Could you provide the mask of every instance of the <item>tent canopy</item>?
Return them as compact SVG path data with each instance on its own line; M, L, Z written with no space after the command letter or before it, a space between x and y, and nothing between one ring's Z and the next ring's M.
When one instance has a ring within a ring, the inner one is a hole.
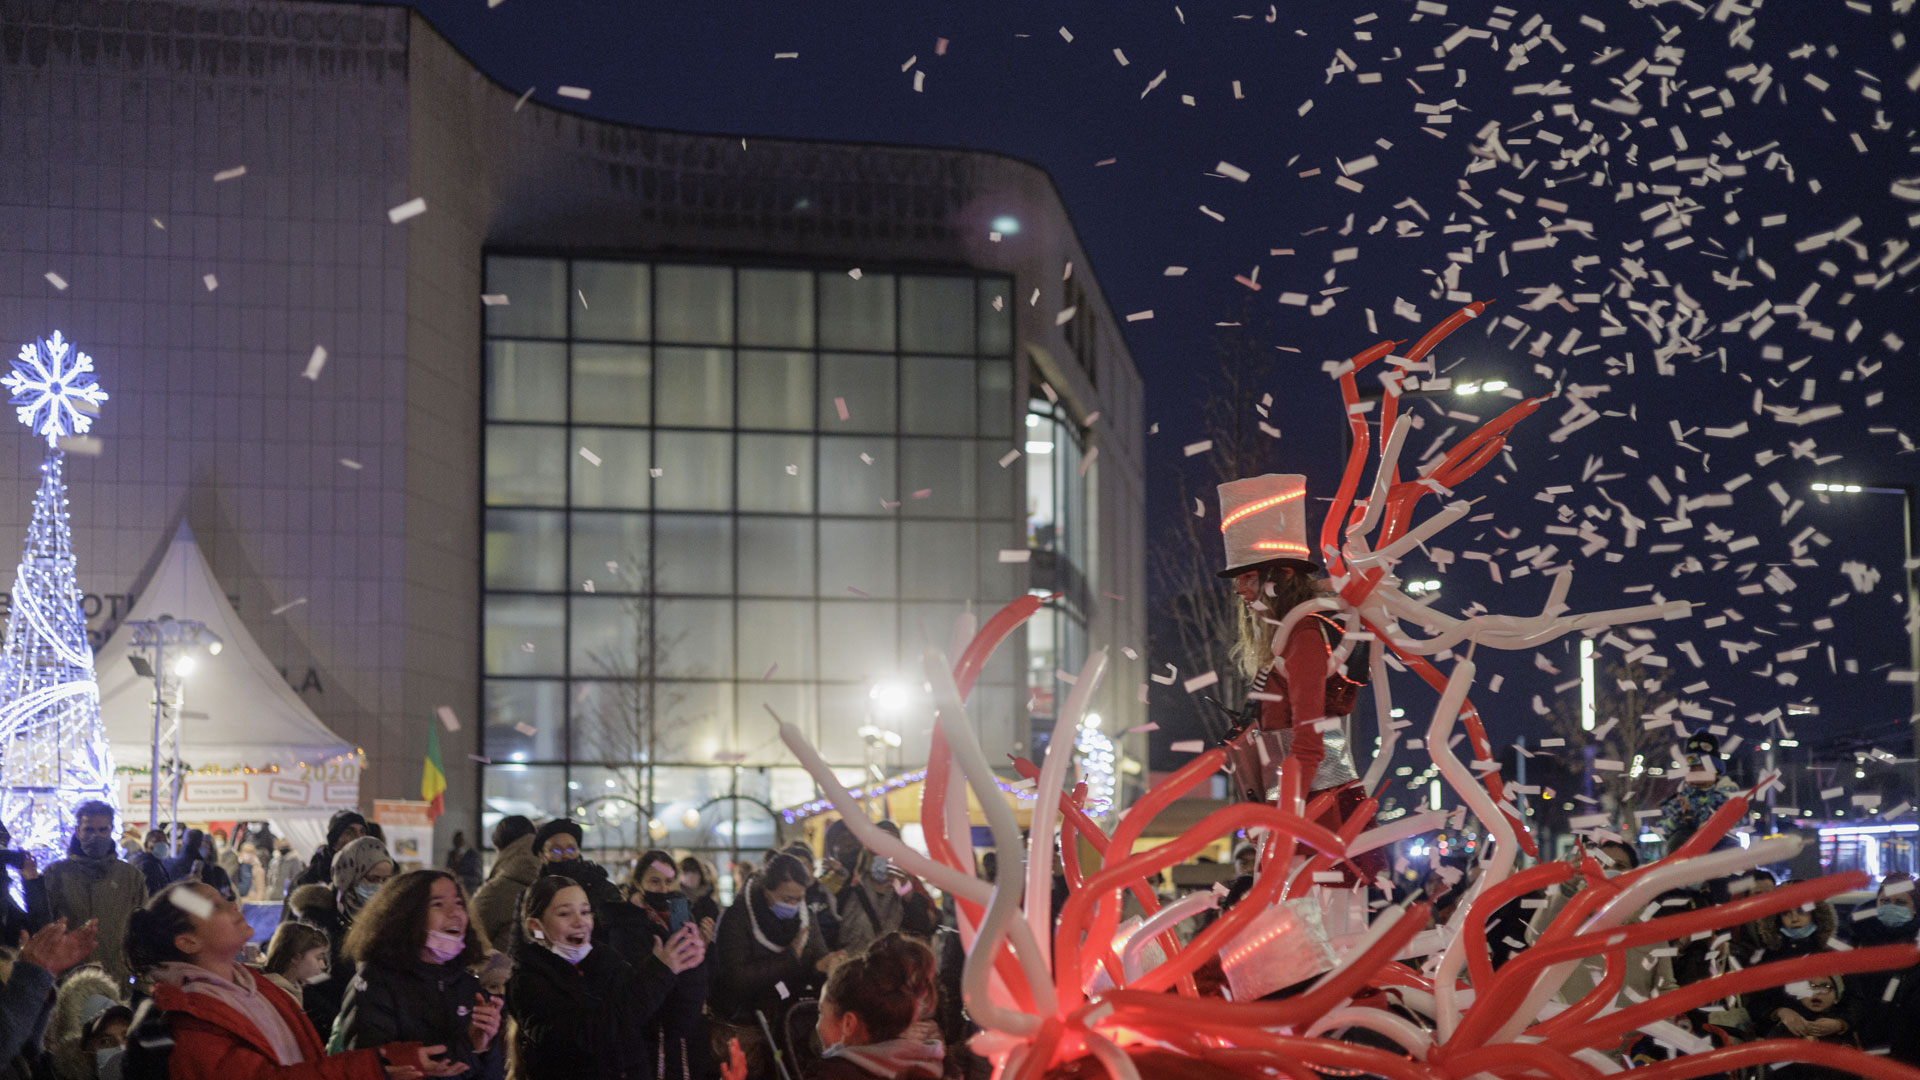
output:
M127 657L150 652L132 648L130 623L167 616L204 623L225 645L218 657L199 656L194 671L184 681L180 756L190 768L280 769L282 784L314 780L316 789L348 782L357 790L357 768L328 775L314 766L353 754L354 748L330 730L296 694L242 623L204 558L189 527L183 521L151 579L141 591L128 616L96 654L103 724L118 765L144 769L150 760L154 730L154 681L135 673ZM337 792L314 791L314 803L332 803Z

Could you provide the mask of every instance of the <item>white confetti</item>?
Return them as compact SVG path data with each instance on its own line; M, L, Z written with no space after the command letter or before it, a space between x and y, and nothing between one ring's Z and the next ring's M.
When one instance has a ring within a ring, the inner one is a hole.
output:
M556 92L559 96L571 99L585 101L591 99L591 93L590 89L566 85L562 85L557 88Z
M247 174L247 168L244 164L217 172L213 178L216 183L223 182L241 177Z
M449 732L457 732L461 730L461 724L453 708L447 705L436 706L435 713L444 728Z
M301 376L311 381L317 381L328 359L327 349L320 345L315 345Z
M390 209L387 213L390 223L397 224L425 213L427 208L426 200L422 197L417 197Z
M58 290L65 291L68 287L68 282L58 274L49 270L44 276L46 280L50 283Z

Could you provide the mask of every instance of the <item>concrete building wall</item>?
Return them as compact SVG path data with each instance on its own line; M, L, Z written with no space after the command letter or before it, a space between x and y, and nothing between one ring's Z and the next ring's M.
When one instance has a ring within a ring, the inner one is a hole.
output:
M0 286L0 338L12 344L59 327L96 358L111 397L99 426L105 453L68 463L83 589L106 599L133 591L184 514L252 631L324 720L369 754L363 796L413 796L431 710L451 704L467 724L443 737L454 822L471 821L477 712L481 258L487 248L535 247L576 253L758 255L988 269L1015 275L1020 365L1039 352L1061 360L1046 377L1093 427L1100 543L1092 640L1145 647L1141 383L1053 186L1038 168L985 153L677 134L606 124L530 103L484 78L418 16L382 7L234 0L56 5L0 0ZM23 430L0 441L0 527L24 528L39 453ZM1055 317L1067 303L1066 263L1094 334L1085 368ZM1103 714L1132 717L1140 667L1116 654ZM387 208L424 196L429 212L402 225L388 224ZM991 243L988 222L1003 214L1022 221L1021 233ZM318 381L299 377L316 343L331 356ZM125 609L103 598L93 628L108 631ZM216 184L215 173L245 165L246 175Z

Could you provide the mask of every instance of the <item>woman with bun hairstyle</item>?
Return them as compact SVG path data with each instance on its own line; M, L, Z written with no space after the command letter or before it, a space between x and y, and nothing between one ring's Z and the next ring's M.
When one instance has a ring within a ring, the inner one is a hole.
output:
M864 953L835 967L822 993L817 1031L826 1050L809 1080L908 1080L915 1077L935 1080L943 1075L944 1047L932 1018L937 1006L934 955L926 945L897 931L876 938Z
M486 955L487 942L468 916L464 891L452 875L441 869L408 871L384 885L361 912L347 935L345 953L356 964L331 1041L334 1046L356 1049L398 1041L414 1041L445 1046L447 1060L457 1067L450 1075L477 1080L497 1080L505 1076L505 1061L496 1038L501 1023L501 1002L485 993L470 967Z
M660 1048L657 1015L674 988L678 974L700 963L705 949L696 927L688 924L670 938L663 938L637 968L613 949L594 947L595 913L584 889L569 878L549 874L538 879L524 894L520 942L514 950L515 971L508 985L507 1003L513 1020L514 1075L520 1080L582 1080L588 1076L630 1080L659 1075Z
M434 1058L446 1048L393 1042L343 1054L327 1056L318 1033L289 996L236 959L253 932L240 907L203 883L183 882L166 887L130 916L126 946L130 966L154 982L154 1004L166 1014L173 1042L167 1070L172 1080L402 1080L459 1074Z

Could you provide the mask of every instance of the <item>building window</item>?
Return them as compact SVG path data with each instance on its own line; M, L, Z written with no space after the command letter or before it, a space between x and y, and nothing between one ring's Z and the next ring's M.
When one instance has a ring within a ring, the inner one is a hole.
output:
M508 299L485 308L482 836L501 815L576 816L593 825L588 844L610 857L657 844L724 856L735 847L758 851L774 838L768 810L812 798L814 787L777 738L767 710L801 727L850 783L864 771L925 761L930 712L897 688L918 686L921 650L948 647L957 616L1002 605L1022 584L997 552L1018 544L1013 471L998 465L1016 425L1010 279L972 274L909 274L704 263L489 255L485 291ZM1004 656L989 664L972 705L984 731L1017 742L1018 666ZM876 748L857 731L867 725L895 730L901 745Z
M1057 672L1077 673L1086 656L1086 623L1092 600L1087 586L1093 541L1088 496L1097 463L1087 455L1082 431L1064 406L1042 395L1031 398L1025 418L1026 505L1025 517L1030 560L1030 586L1035 593L1057 597L1028 624L1028 687L1035 753L1049 737L1056 714Z

